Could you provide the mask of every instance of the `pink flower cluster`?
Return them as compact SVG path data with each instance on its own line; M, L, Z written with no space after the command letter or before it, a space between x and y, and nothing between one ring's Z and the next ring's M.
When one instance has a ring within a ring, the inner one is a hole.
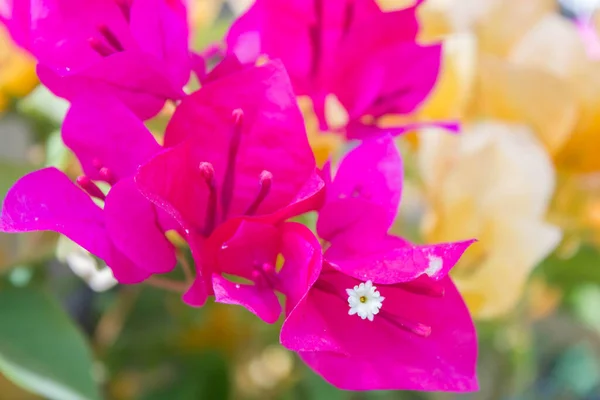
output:
M39 78L52 92L72 102L62 128L63 141L76 154L84 173L73 182L66 174L51 167L24 176L12 188L3 203L0 230L8 233L50 229L65 235L107 263L120 283L133 284L173 270L177 264L176 249L164 233L175 230L188 242L195 262L195 278L182 296L187 304L200 307L212 296L216 302L241 305L269 324L285 317L281 332L281 345L298 353L305 363L338 388L357 390L394 389L449 391L476 391L476 333L467 309L448 274L472 241L418 246L388 232L399 208L403 178L402 162L392 136L403 128L384 130L372 124L383 115L410 113L422 102L436 81L440 59L440 45L423 46L414 42L418 29L414 7L394 12L382 12L373 0L259 0L234 23L226 38L227 48L216 67L189 49L185 0L3 0L0 4L0 17L17 43L37 58ZM347 136L364 138L335 168L317 169L295 95L310 95L318 115L323 115L323 100L333 93L348 112ZM167 100L177 105L164 134L164 145L160 145L143 123L161 109ZM290 219L312 211L319 213L316 232ZM203 86L189 95L184 88L193 70Z

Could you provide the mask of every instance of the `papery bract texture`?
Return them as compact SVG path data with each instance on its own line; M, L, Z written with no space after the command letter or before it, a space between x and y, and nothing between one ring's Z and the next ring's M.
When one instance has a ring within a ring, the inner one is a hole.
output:
M82 93L97 92L116 96L143 119L150 118L160 110L167 99L180 99L184 94L182 88L187 83L191 69L188 42L187 16L185 3L181 1L153 0L120 0L116 1L92 0L83 2L70 0L44 0L38 1L21 0L7 2L1 11L1 19L17 43L30 52L39 62L38 73L42 82L56 94L70 100Z
M172 270L176 263L175 250L164 234L168 230L177 228L175 222L140 194L133 182L133 176L139 165L161 150L160 146L138 118L124 105L114 98L94 95L76 97L65 119L62 132L65 144L72 149L79 160L85 174L77 178L77 186L63 173L53 168L36 171L22 178L7 194L2 211L2 230L8 232L19 232L37 230L53 230L65 235L93 254L103 259L112 270L116 279L122 283L137 283L156 273L164 273ZM99 182L110 187L107 194L98 187Z
M254 313L266 322L271 323L276 322L282 311L276 292L282 293L286 298L286 307L291 310L305 294L312 283L316 280L322 265L322 255L320 243L307 227L297 223L286 223L277 226L249 220L242 220L233 236L224 241L217 253L212 279L216 302L242 305ZM251 283L237 283L229 280L223 274L244 279ZM278 256L283 260L278 266Z
M392 389L465 392L478 389L475 371L477 351L476 333L466 305L447 274L474 240L430 245L416 245L388 233L398 208L402 184L402 162L390 135L367 139L345 157L332 177L325 173L327 196L325 205L319 211L317 230L322 238L328 241L323 270L306 295L288 315L281 332L282 345L297 352L305 362L325 379L339 388L354 390Z
M210 279L213 250L209 244L215 241L213 234L228 231L228 226L220 227L229 220L238 217L258 217L272 223L318 208L323 184L316 172L315 161L309 146L302 118L285 70L279 62L270 62L264 65L237 68L211 81L198 91L185 98L178 107L166 130L165 145L171 147L141 167L135 181L146 196L177 220L185 230L186 238L190 244L197 264L198 274L192 291L199 290L204 294L196 296L190 293L185 298L190 302L200 306L212 291Z
M528 127L493 120L467 125L463 135L452 137L423 132L418 158L427 195L431 199L423 228L428 240L455 240L467 235L477 237L480 241L469 250L455 272L455 281L468 303L474 316L478 318L493 318L507 313L518 303L532 269L558 245L562 234L559 228L544 220L554 191L556 177L551 161L540 143ZM497 275L503 275L503 285L497 285Z
M472 391L477 389L477 380L475 376L475 364L477 352L475 330L464 302L449 278L444 278L436 283L425 277L413 282L390 285L379 284L375 281L366 281L374 286L383 298L380 309L371 321L349 313L347 290L364 282L340 272L325 269L307 295L296 307L287 318L282 329L281 338L283 345L292 350L297 351L305 362L328 381L337 387L350 390L368 390L387 389L439 391Z
M438 73L441 50L439 45L424 46L416 43L417 28L416 5L402 10L383 12L374 0L333 0L295 1L259 0L234 23L226 38L229 51L234 53L244 62L253 63L263 54L273 58L281 59L288 70L297 94L311 96L317 116L321 119L321 129L337 128L345 130L348 136L359 137L378 133L377 120L387 114L402 115L412 112L425 98L435 83ZM341 126L326 118L330 102L339 104L348 116Z

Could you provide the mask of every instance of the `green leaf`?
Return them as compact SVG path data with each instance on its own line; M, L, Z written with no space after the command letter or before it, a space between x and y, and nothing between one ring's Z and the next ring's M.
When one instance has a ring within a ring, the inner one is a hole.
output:
M100 399L99 390L92 376L93 356L83 336L53 298L40 290L25 288L23 289L7 289L0 291L0 371L17 384L28 390L51 399L62 400L91 400Z
M0 205L8 190L19 178L33 170L33 167L28 165L20 165L0 160Z
M600 284L600 251L596 248L590 245L584 244L579 248L577 252L570 257L566 258L562 258L555 254L546 259L539 268L537 272L542 274L549 283L559 287L568 295L583 284Z
M142 400L198 399L222 400L226 400L230 398L230 387L231 383L227 364L222 354L215 351L208 351L200 354L196 353L187 355L184 359L179 360L179 367L173 380L166 385L142 396Z

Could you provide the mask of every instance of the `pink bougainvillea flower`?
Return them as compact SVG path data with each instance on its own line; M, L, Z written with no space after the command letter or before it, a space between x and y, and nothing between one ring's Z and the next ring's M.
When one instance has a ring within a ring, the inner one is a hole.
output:
M388 115L402 115L410 113L423 101L434 85L438 74L441 52L440 45L423 46L415 43L418 27L415 6L401 10L385 12L380 9L375 0L295 0L289 1L257 0L251 8L234 23L226 38L229 51L234 53L244 62L255 62L261 54L281 59L289 72L297 95L310 95L323 129L343 129L350 137L363 137L377 130L378 118ZM330 107L333 103L335 108L342 107L346 115L343 120L332 123L326 116ZM407 129L400 126L399 134Z
M268 323L276 322L282 311L276 291L286 295L286 304L289 311L303 297L309 287L318 277L322 264L321 244L310 230L301 224L289 222L278 225L267 224L260 221L240 220L235 233L219 247L215 260L212 281L216 302L242 305ZM250 284L240 283L227 279L227 275L246 279ZM278 255L283 257L283 265L277 265Z
M136 177L139 188L150 200L168 212L182 226L195 258L198 273L194 284L184 296L184 300L192 305L200 306L213 291L210 278L216 269L214 263L215 253L220 247L211 243L222 243L235 232L234 219L240 217L257 217L266 222L274 223L319 207L323 182L317 175L314 157L309 146L301 114L298 108L289 79L282 65L276 61L258 67L252 66L222 76L185 98L177 108L166 130L165 145L170 148L141 167Z
M181 0L90 0L86 1L64 0L2 0L4 6L0 8L0 18L18 44L33 54L38 61L38 73L42 82L56 94L70 100L82 92L103 92L115 95L143 119L151 117L159 111L167 99L180 99L184 94L182 88L187 83L190 72L191 57L188 48L188 31L185 2Z
M174 224L166 215L162 215L135 187L133 175L138 166L160 150L160 146L138 118L125 106L114 99L93 96L75 99L65 119L63 127L63 139L67 146L72 149L80 161L85 174L77 178L78 187L65 174L54 168L47 168L29 174L20 179L9 191L4 201L0 223L0 230L7 232L21 232L39 230L51 230L63 234L93 254L103 259L112 270L117 280L122 283L134 283L142 281L155 273L169 272L176 265L175 250L163 233ZM112 187L106 195L95 182L102 181Z
M449 391L471 391L477 388L475 368L477 350L475 329L465 304L447 274L472 241L429 245L415 245L387 233L399 204L402 179L402 169L399 155L390 137L386 136L377 139L367 140L347 155L327 190L327 202L320 212L317 228L321 237L329 242L322 272L305 296L289 314L282 328L281 341L284 346L299 353L305 362L328 381L339 388L355 390L393 389Z

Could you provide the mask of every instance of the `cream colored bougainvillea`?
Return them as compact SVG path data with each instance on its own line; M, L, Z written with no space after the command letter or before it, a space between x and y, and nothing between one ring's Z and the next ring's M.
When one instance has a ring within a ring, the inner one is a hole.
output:
M544 221L555 183L555 175L550 159L539 141L527 127L499 122L489 121L465 126L462 135L452 136L439 132L426 131L420 136L419 165L429 205L424 222L423 230L427 241L442 242L464 237L477 237L479 241L470 248L455 269L454 278L474 315L480 318L488 318L501 315L511 310L519 300L530 272L547 255L555 248L561 237L560 230Z

